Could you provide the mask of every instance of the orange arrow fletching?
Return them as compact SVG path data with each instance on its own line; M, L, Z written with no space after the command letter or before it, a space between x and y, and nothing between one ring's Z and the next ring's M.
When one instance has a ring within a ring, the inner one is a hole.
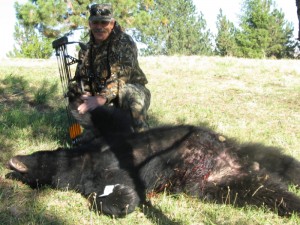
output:
M69 129L69 133L70 137L72 140L79 136L82 132L82 128L81 127L78 123L75 123L71 125Z

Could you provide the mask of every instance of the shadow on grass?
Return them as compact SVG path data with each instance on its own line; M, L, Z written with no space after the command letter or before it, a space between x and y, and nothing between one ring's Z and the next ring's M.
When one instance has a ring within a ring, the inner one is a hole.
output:
M166 124L161 121L160 119L155 116L151 115L148 116L149 125L150 129L152 128L164 126L170 126L170 124ZM207 122L206 122L201 121L197 122L197 124L189 124L191 125L200 126L204 128L213 129L213 127ZM177 125L189 125L183 122L177 122Z
M37 194L25 185L18 186L12 181L2 178L8 160L20 150L17 147L19 142L24 142L29 144L40 143L44 140L57 142L60 145L66 145L67 135L65 127L67 127L67 118L66 113L63 107L59 105L51 106L50 102L52 97L54 98L57 93L57 84L51 84L46 81L42 81L39 87L33 87L30 82L22 77L16 76L9 74L4 79L0 79L0 148L1 152L0 157L0 199L1 203L0 210L0 218L1 224L62 224L62 220L53 215L44 215L35 209L42 207L36 205L35 196Z
M57 83L51 84L46 81L42 81L39 87L33 87L29 85L29 82L22 77L9 75L0 81L0 108L1 112L0 123L0 133L1 161L9 159L13 154L14 156L16 150L14 147L17 141L26 141L26 139L31 143L37 143L45 140L57 142L60 145L66 145L67 135L67 117L66 112L59 100L57 101L57 105L53 104L51 106L50 102L57 98Z
M25 185L19 185L13 181L9 180L5 180L0 177L0 199L1 203L0 210L0 218L1 224L11 225L26 224L43 224L59 225L64 224L63 219L51 214L51 215L44 213L45 205L41 205L36 199L38 190L32 190Z
M170 219L158 208L154 206L150 205L149 206L145 206L147 207L143 210L144 214L149 221L153 222L153 224L159 224L176 225L184 225L184 223L178 221L174 221Z

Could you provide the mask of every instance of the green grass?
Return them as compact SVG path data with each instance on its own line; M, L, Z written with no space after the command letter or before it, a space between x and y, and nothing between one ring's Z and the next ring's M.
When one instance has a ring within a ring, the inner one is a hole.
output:
M0 218L1 224L120 224L182 224L186 225L215 224L300 224L300 217L282 218L267 210L249 206L235 208L231 206L205 203L184 195L167 196L161 193L150 198L156 209L142 208L124 218L112 218L90 211L88 203L80 194L68 190L62 191L45 188L41 190L33 190L19 182L5 179L5 174L10 171L4 167L10 157L16 154L26 154L45 149L54 149L60 146L68 146L67 137L67 117L64 110L65 105L60 89L61 88L56 61L50 60L14 60L2 60L0 67L0 185ZM300 160L300 62L295 60L259 60L211 57L161 57L140 58L140 63L149 80L148 86L152 94L152 100L149 112L151 127L167 124L190 124L206 126L235 139L239 142L255 142L282 148L285 153ZM300 196L299 190L292 185L290 189Z

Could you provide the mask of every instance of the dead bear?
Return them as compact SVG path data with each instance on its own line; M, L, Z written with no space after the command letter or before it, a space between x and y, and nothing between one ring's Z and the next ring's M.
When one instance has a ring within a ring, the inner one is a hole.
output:
M135 207L145 201L146 193L152 191L158 192L165 191L169 193L185 193L203 200L238 206L250 205L265 206L283 216L289 216L293 213L300 214L300 198L288 191L287 183L292 182L300 186L300 163L293 158L282 154L279 150L254 144L238 146L233 141L206 128L186 125L154 128L142 133L132 133L128 130L118 134L110 134L105 138L99 138L89 143L69 149L63 148L52 151L41 151L25 156L16 156L9 160L8 166L12 171L6 178L17 179L33 187L48 185L54 188L63 189L71 189L79 192L90 200L94 208L105 214L117 216L123 216L134 211ZM114 110L106 110L102 108L91 112L92 118L108 118ZM95 127L101 127L97 120L93 120Z

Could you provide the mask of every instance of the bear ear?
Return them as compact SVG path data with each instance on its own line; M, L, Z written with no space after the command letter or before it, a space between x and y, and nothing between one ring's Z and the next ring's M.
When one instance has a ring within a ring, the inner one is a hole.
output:
M28 170L27 166L20 161L15 157L14 157L10 159L8 163L8 165L9 169L22 173L26 173Z

